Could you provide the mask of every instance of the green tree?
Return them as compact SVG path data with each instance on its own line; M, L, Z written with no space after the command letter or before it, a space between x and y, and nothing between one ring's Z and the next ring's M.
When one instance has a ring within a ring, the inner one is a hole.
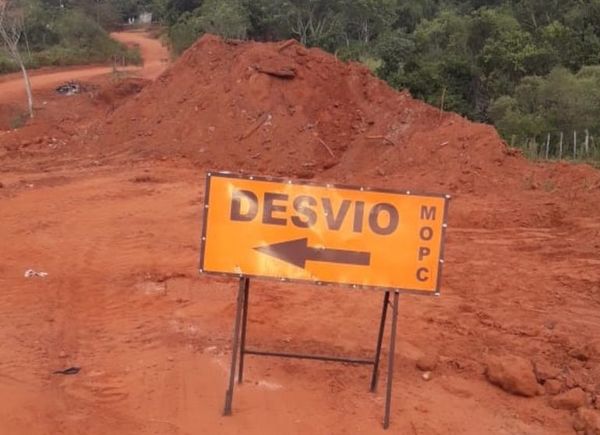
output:
M242 39L246 37L250 29L251 24L249 11L240 0L206 0L201 6L193 11L182 14L174 25L170 27L169 34L172 46L175 53L180 53L193 44L202 33L213 33L228 38Z
M270 41L275 40L288 39L292 37L292 31L289 24L289 18L292 8L291 3L287 0L245 0L244 4L249 14L250 26L248 32L248 36L253 39Z
M587 130L594 134L600 134L600 128L597 124L597 120L600 115L600 66L582 68L578 73L574 74L562 67L555 68L546 77L530 76L523 78L515 90L515 97L507 96L500 97L493 102L490 109L490 115L496 126L504 137L518 136L525 137L540 137L547 133L556 133L563 132L568 138L573 131L582 131Z
M344 19L341 10L341 2L338 0L290 0L290 10L287 18L291 32L302 44L310 46L319 46L333 51L342 39L344 30Z
M250 21L249 12L239 0L206 0L198 10L199 25L203 32L213 33L228 38L234 38L241 39L246 37L250 26Z
M343 23L345 28L346 45L352 40L360 41L364 44L368 44L379 35L389 30L394 22L395 18L395 11L397 7L397 0L343 0L340 5Z

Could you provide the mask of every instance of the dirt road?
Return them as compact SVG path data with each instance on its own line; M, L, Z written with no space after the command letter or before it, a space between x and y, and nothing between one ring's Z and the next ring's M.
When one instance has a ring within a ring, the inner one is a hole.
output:
M0 191L0 237L4 249L0 268L0 400L0 434L54 434L382 434L383 378L377 395L368 392L370 369L336 364L247 357L245 383L235 391L234 417L221 417L229 358L236 280L197 275L197 264L203 185L199 171L184 162L126 164L120 167L95 167L80 161L64 161L47 166L51 172L7 169L1 174L5 188ZM544 229L520 228L485 229L464 227L453 230L448 248L451 256L443 299L402 298L391 434L566 434L571 432L568 414L547 407L545 396L529 399L511 396L482 380L479 362L487 352L523 345L527 334L535 336L536 357L555 358L551 343L541 339L549 334L559 340L599 323L590 294L571 295L582 280L598 281L597 257L590 251L576 249L577 231L558 235ZM256 281L252 287L249 332L249 345L293 351L328 352L367 357L373 351L381 294ZM442 359L432 381L424 382L414 364L419 355L431 348L439 350ZM496 207L496 203L470 199L455 204L455 211ZM546 253L563 247L566 237L574 251L568 256L549 259ZM581 218L579 225L596 234L600 230L597 221ZM65 377L52 372L74 366L82 367L79 374ZM49 273L47 277L24 278L28 268ZM521 270L520 285L508 287L514 270ZM534 285L544 290L545 298L525 291ZM557 314L558 305L567 305L568 319ZM535 272L545 257L547 273ZM554 332L544 327L550 320L557 323ZM515 319L516 310L528 316ZM556 288L556 279L562 279L565 284ZM499 269L498 257L507 263ZM529 254L514 256L518 249Z
M160 42L143 32L116 32L111 34L113 38L125 44L139 46L143 61L143 67L128 67L118 69L122 71L127 71L143 78L154 79L167 67L169 56L168 51ZM54 87L70 80L85 80L113 72L112 66L88 66L77 68L72 67L37 71L32 71L31 76L32 88L36 91ZM4 80L0 81L0 104L11 102L26 97L22 79L20 74L11 74L6 76Z
M137 76L148 79L155 79L164 71L168 64L170 55L166 47L161 44L158 40L151 37L148 33L142 32L115 32L110 34L112 38L126 45L134 45L139 47L143 61L143 68L132 69Z

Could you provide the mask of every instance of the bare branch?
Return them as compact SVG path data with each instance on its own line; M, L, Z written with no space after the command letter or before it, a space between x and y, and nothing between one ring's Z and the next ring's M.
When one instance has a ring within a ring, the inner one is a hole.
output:
M21 70L27 95L29 114L33 118L33 100L30 80L23 60L19 51L19 42L23 33L24 25L24 17L21 9L16 7L14 1L8 0L0 0L0 43L5 46L10 56L18 65Z

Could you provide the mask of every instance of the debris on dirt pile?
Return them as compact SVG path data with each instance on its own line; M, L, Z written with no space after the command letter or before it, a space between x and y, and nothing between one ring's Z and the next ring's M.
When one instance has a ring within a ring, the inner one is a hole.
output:
M360 64L347 64L318 49L307 49L293 41L275 43L227 42L215 36L205 35L156 81L116 110L99 129L96 140L109 147L124 149L139 155L184 155L209 168L311 178L330 168L329 178L353 182L378 174L401 176L410 186L421 185L450 191L478 189L496 183L518 183L518 177L511 177L526 163L505 145L491 126L473 123L455 114L447 113L414 99L406 92L396 92Z
M80 88L78 83L73 82L69 82L61 85L56 88L56 92L62 95L69 96L77 94L80 92Z
M91 85L82 83L78 81L70 81L59 86L55 89L57 93L66 96L70 96L82 93L83 92L88 92L95 89L96 87Z

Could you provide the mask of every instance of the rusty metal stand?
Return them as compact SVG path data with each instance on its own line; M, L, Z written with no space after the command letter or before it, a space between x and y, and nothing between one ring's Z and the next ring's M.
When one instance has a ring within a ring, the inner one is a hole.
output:
M385 411L383 423L383 428L388 430L390 419L391 399L393 374L394 370L395 348L397 324L399 301L399 292L395 290L392 309L392 320L390 342L388 358L388 368L387 379L386 394Z
M376 392L378 378L379 364L381 354L381 350L385 328L385 324L387 315L387 309L389 304L389 300L390 292L386 290L384 297L381 317L379 330L374 361L370 390L372 392Z
M242 328L241 332L240 355L240 361L238 377L238 383L241 384L243 380L244 358L246 351L245 345L246 339L247 322L248 314L248 310L249 288L250 280L246 277L244 285L244 296L242 316Z
M232 405L234 385L234 379L236 370L237 356L239 347L240 329L240 320L245 297L245 289L247 289L249 285L249 279L245 277L241 277L240 279L238 292L235 321L233 333L232 354L229 383L228 388L226 392L225 403L223 414L225 416L230 416L232 413Z
M245 355L265 356L304 359L369 365L373 366L370 389L371 393L376 391L381 353L388 307L390 303L390 291L385 291L374 359L344 357L327 355L315 355L259 350L246 348L247 323L250 280L246 277L240 277L233 334L232 357L230 369L229 383L225 399L224 415L228 416L232 414L232 404L236 370L238 374L238 385L243 382L244 361ZM394 366L394 358L399 292L395 290L392 308L392 325L389 349L385 412L383 425L385 429L389 427L393 370ZM238 354L239 352L239 367L237 367Z

